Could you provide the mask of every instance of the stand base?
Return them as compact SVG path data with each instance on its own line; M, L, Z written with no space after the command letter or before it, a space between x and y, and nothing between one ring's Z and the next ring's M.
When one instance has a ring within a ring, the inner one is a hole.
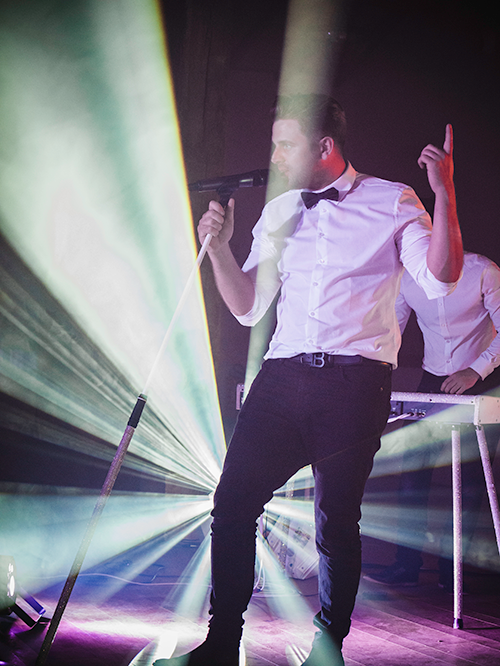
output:
M26 624L31 628L38 624L47 623L51 620L45 616L45 608L35 599L24 590L20 590L17 594L18 598L23 598L27 605L34 609L39 616L35 619L34 619L22 608L15 602L10 608L10 612L15 614Z

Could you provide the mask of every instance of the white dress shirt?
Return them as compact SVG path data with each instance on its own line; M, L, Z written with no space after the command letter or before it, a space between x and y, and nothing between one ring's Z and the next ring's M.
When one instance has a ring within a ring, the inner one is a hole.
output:
M403 275L400 294L396 302L396 311L402 333L406 326L411 310L415 311L418 323L424 337L424 357L422 367L427 371L438 376L446 376L469 367L473 369L484 379L500 364L500 336L496 334L500 329L500 269L495 263L483 256L471 253L465 253L462 277L452 294L429 301L423 291L407 273Z
M396 368L400 337L394 306L404 265L431 298L447 295L456 285L439 282L427 268L426 257L431 231L430 218L412 189L404 185L357 173L350 164L340 178L324 189L334 186L339 190L339 201L322 200L313 208L306 210L298 190L291 190L272 200L266 205L255 228L251 251L242 269L254 279L256 291L254 306L250 312L237 318L243 325L252 325L260 319L281 286L281 292L277 308L277 325L265 358L286 358L297 354L321 351L332 354L357 355L388 362Z

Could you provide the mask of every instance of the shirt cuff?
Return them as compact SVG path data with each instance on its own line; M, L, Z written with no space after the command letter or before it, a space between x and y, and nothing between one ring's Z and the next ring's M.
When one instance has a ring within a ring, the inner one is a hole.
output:
M233 313L232 314L241 325L245 326L250 327L256 324L262 317L265 312L266 308L262 308L262 300L256 295L253 307L249 312L243 315L237 315Z
M453 292L462 276L462 271L457 281L449 283L443 282L437 279L427 266L424 270L417 281L419 285L423 288L428 298L431 299L447 296Z
M488 360L480 356L477 360L472 363L468 366L479 374L482 380L483 380L495 369Z

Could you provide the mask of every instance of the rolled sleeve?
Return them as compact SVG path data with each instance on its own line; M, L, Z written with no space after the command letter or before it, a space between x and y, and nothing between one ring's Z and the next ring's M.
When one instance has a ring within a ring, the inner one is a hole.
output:
M254 239L250 253L242 268L243 271L251 277L255 291L255 299L252 309L244 315L233 314L240 324L247 326L253 326L261 319L269 308L281 285L277 264L278 257L276 247L267 235L263 234L261 226L259 222L254 229Z
M453 292L462 276L462 273L457 281L450 283L441 282L436 278L427 266L421 275L419 283L425 291L428 298L431 299L447 296Z
M446 296L453 292L458 282L446 283L437 279L430 270L427 264L427 253L432 232L432 223L429 215L416 195L412 188L402 186L396 212L396 222L398 229L396 235L396 239L402 263L416 282L422 287L429 299L433 299Z

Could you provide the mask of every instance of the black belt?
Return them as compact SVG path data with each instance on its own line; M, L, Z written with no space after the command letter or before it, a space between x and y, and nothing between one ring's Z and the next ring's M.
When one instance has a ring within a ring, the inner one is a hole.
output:
M303 353L289 358L286 360L314 367L321 368L326 366L341 365L375 364L389 366L389 363L368 358L358 355L333 355L322 352L316 352L314 353Z

